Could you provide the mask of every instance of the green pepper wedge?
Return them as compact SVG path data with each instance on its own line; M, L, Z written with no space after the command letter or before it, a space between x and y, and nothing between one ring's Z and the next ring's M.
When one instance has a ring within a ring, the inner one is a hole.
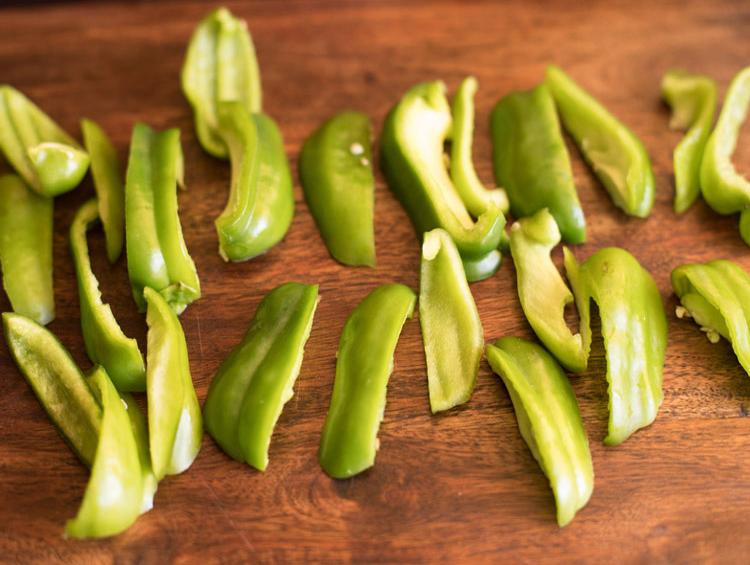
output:
M176 184L183 185L183 156L177 128L158 133L146 125L138 122L133 129L126 179L125 199L126 203L126 239L128 271L135 300L141 312L147 307L143 297L144 287L149 287L161 293L173 309L179 314L193 301L200 297L200 285L196 269L184 242L178 212Z
M545 82L554 98L565 129L572 135L586 160L609 193L615 204L629 215L644 218L649 215L653 207L655 196L655 182L650 159L641 141L624 125L558 67L548 66Z
M448 233L441 229L435 229L423 236L419 302L419 315L426 359L430 404L433 414L469 401L474 388L484 347L483 330L479 314L468 284L458 251Z
M55 310L52 273L53 269L52 255L53 241L53 200L39 195L29 189L19 176L13 175L0 176L0 268L2 272L3 286L14 311L45 325L55 318Z
M511 93L500 99L491 113L491 129L493 144L493 165L497 183L505 188L510 200L511 211L516 218L530 216L546 207L554 218L564 239L571 243L583 243L586 236L584 216L574 183L570 160L562 135L554 101L548 87L543 83L528 91Z
M487 346L487 357L493 371L501 377L509 393L516 413L519 429L532 454L549 480L556 501L558 526L562 527L568 524L579 510L586 505L593 491L594 476L592 459L586 434L573 390L566 376L552 357L540 345L515 337L505 337Z
M329 476L339 479L349 478L373 466L379 445L377 433L384 415L387 385L393 366L393 356L402 327L406 320L412 316L416 298L412 290L402 284L387 284L376 288L357 306L347 320L342 333L337 356L336 373L331 401L323 431L318 455L321 466Z
M87 228L99 219L99 206L96 199L91 199L82 206L77 213L70 228L70 245L74 262L79 291L81 328L87 353L93 363L102 365L118 389L124 391L145 391L146 382L144 361L135 339L125 337L109 306L103 302L97 280L92 270L86 238Z
M158 483L152 469L149 447L149 439L146 419L141 411L132 395L128 393L120 393L121 398L126 408L134 438L136 442L143 487L143 492L142 501L140 507L140 512L145 513L152 509L154 496L158 487Z
M305 344L309 336L318 299L318 286L295 283L286 283L269 292L261 303L244 338L222 364L212 382L204 406L204 418L207 431L228 455L263 471L267 468L269 447L273 430L285 404L292 398L294 384L300 371Z
M603 442L608 445L618 445L627 439L633 432L650 424L654 421L663 398L662 377L667 341L667 325L662 301L658 289L651 276L630 253L622 249L613 247L600 249L579 265L571 252L564 247L566 273L574 292L581 323L581 332L585 350L589 351L592 335L590 325L590 301L596 301L601 319L601 327L607 362L607 380L609 384L609 415L608 434Z
M6 85L0 85L0 148L7 160L31 188L43 196L52 197L70 191L81 182L89 166L89 156L72 137L67 134L48 116L24 95L13 87Z
M299 157L299 174L306 201L328 250L337 261L352 266L364 265L374 267L376 263L373 220L374 180L371 162L371 138L372 132L369 118L363 113L348 111L337 114L325 122L305 141Z
M689 130L674 150L673 159L675 182L675 195L674 206L675 212L682 213L689 208L701 192L700 170L705 147L710 134L717 103L717 87L715 82L707 76L691 74L677 70L670 70L662 78L661 86L662 96L672 110L670 128L674 129Z

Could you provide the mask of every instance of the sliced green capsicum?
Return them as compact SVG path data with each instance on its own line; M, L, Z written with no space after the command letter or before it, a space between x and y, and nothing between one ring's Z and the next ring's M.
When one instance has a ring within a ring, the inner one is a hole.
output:
M140 469L143 483L143 493L140 511L144 513L150 510L153 506L153 499L158 487L158 483L152 469L149 447L149 439L146 419L141 411L132 395L125 393L121 393L120 396L125 406L130 421L131 429L137 445Z

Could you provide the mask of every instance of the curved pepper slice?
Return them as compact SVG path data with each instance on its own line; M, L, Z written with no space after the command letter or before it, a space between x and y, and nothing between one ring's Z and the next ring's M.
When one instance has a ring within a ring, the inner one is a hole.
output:
M493 142L493 162L496 181L508 192L513 215L518 218L532 215L546 207L557 223L564 239L572 244L585 242L585 221L574 183L569 156L561 132L554 101L547 86L542 84L528 91L508 94L497 103L491 114L491 130Z
M299 160L299 174L306 200L324 241L332 256L341 263L354 266L363 265L374 267L376 263L373 218L374 180L371 162L371 138L372 132L369 118L363 113L350 111L337 114L320 126L304 143Z
M229 199L226 207L215 223L219 239L219 252L224 260L243 261L264 253L280 241L289 229L294 214L294 202L291 175L280 132L272 119L264 114L251 114L238 102L223 102L218 104L219 131L229 150L231 160L232 176Z
M384 414L387 385L393 366L393 356L402 327L406 320L412 316L416 298L412 290L402 284L387 284L376 288L357 307L348 318L342 333L337 356L336 374L331 402L325 423L318 456L321 466L331 477L341 479L353 476L374 465L375 457L379 444L377 433Z
M493 371L501 377L509 393L516 413L519 429L532 454L548 478L555 497L558 525L562 527L568 524L579 510L586 505L592 493L594 480L593 466L587 438L574 393L568 379L554 359L540 345L515 337L505 337L487 346L487 357Z
M52 197L70 191L81 182L89 166L89 156L72 137L67 134L48 116L24 95L13 87L3 84L0 88L0 147L7 160L30 187L43 196Z
M452 132L453 122L450 109L446 100L444 83L437 81L417 85L408 91L401 100L389 113L385 121L382 137L382 156L383 168L390 187L405 207L420 237L426 232L439 227L448 232L453 239L466 265L467 278L471 281L480 280L492 275L498 268L501 258L497 249L503 234L505 219L500 207L493 203L474 221L445 167L443 145Z
M196 269L184 242L178 212L176 184L183 185L183 156L177 128L158 133L146 125L138 122L133 130L126 181L126 238L128 270L134 297L141 312L147 307L143 297L144 287L149 287L161 293L173 309L179 314L193 301L200 297L200 285Z
M92 270L86 238L87 228L98 220L98 204L96 199L91 199L82 206L77 213L70 228L70 244L75 266L79 292L82 332L87 353L93 363L102 365L118 389L125 391L144 391L146 387L145 368L142 356L135 339L125 337L108 304L103 303L98 282Z
M547 68L545 81L555 101L565 128L575 140L586 160L609 193L615 204L630 215L643 218L648 216L652 210L655 197L655 181L649 157L641 141L625 126L559 68L552 65Z
M121 399L125 406L129 418L132 431L137 446L140 469L143 487L143 494L140 506L140 512L145 513L152 509L153 505L153 499L158 487L158 483L152 469L147 424L146 420L132 395L125 393L120 393Z
M204 406L205 428L227 454L262 471L267 468L269 447L273 430L284 406L293 396L293 388L301 366L305 344L309 336L318 299L318 286L295 283L286 283L269 292L262 301L244 338L222 364L212 382Z
M39 195L29 189L17 175L0 176L0 268L2 272L3 286L14 311L45 325L55 318L55 310L52 273L53 269L52 256L53 200Z
M229 151L219 131L219 120L218 103L224 101L236 101L250 113L260 113L262 97L260 75L254 47L245 21L235 17L225 7L213 11L199 23L192 36L182 70L181 79L183 92L193 108L198 139L205 150L212 155L221 158L227 158Z
M459 254L451 238L444 230L436 229L423 236L419 304L420 321L426 359L431 409L433 413L445 410L468 401L472 395L484 346L483 331L477 308L467 282Z
M191 378L187 349L184 334L178 318L161 294L148 287L144 289L144 297L148 305L147 316L148 331L147 338L147 389L149 440L153 472L158 482L167 474L179 474L191 465L200 449L202 434L202 424L200 408Z
M590 316L590 301L596 301L601 319L601 329L606 354L609 389L609 415L608 434L604 441L608 445L618 445L627 439L633 432L652 423L656 417L662 398L662 376L667 340L667 324L660 294L651 276L629 252L615 247L600 249L579 265L570 251L564 247L566 272L574 293L581 321L581 330L585 351L589 350L591 341Z
M558 226L550 213L544 208L533 216L516 221L510 228L510 247L516 269L518 294L525 315L536 334L542 342L564 367L575 372L580 372L586 369L589 350L584 344L580 333L572 334L565 321L564 314L566 305L573 302L573 295L567 287L549 255L561 238Z

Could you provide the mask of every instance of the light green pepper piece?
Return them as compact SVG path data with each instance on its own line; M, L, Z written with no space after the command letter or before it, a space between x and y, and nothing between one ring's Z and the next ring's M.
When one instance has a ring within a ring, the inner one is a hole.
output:
M153 508L153 500L158 487L158 483L152 469L149 447L149 439L146 419L141 411L132 395L125 393L120 393L121 399L125 404L131 427L137 446L139 462L143 484L143 495L140 510L141 514L147 512Z

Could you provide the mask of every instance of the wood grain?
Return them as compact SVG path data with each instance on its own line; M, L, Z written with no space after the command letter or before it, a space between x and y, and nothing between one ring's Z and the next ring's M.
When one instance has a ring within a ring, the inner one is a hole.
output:
M433 561L746 562L750 543L747 509L750 504L750 383L725 342L712 346L693 324L675 319L668 273L681 262L730 257L750 271L750 255L738 236L736 217L718 217L701 201L680 218L672 212L671 152L681 135L667 129L668 112L659 99L659 80L666 69L677 66L716 77L723 93L733 74L750 61L748 3L695 1L437 3L298 1L227 4L250 23L262 70L265 110L279 121L294 170L301 142L324 118L347 107L369 113L378 131L387 110L413 83L442 77L452 91L467 73L478 76L476 162L481 178L491 182L488 114L503 93L535 85L551 61L565 68L642 138L652 157L658 186L655 213L645 222L619 213L572 148L576 181L588 222L589 243L574 250L580 260L607 244L627 247L654 275L668 311L670 337L664 379L664 403L656 423L617 448L605 448L607 394L602 344L596 341L589 371L572 379L592 446L597 483L590 503L563 531L556 527L550 488L518 434L510 399L484 362L474 397L468 405L438 417L430 417L418 321L408 322L398 347L376 467L358 478L337 483L318 468L316 451L331 392L339 333L350 310L377 284L395 281L418 287L419 245L405 215L378 175L376 199L377 270L344 268L329 258L297 186L295 220L285 241L262 258L243 264L222 263L212 222L225 205L229 166L206 155L195 140L191 112L179 89L179 71L190 32L212 4L197 2L60 4L0 10L0 79L21 89L77 136L79 117L88 116L105 127L124 157L133 123L140 119L158 128L181 127L188 189L179 199L186 240L200 273L204 296L182 315L196 388L202 401L218 364L239 340L264 293L287 280L320 283L322 297L293 400L287 405L274 434L267 473L259 473L224 456L207 436L193 468L160 484L154 509L118 538L95 543L63 540L63 522L76 513L88 475L59 438L4 348L0 347L0 561L62 562ZM83 367L88 367L80 334L75 280L67 246L67 230L77 207L93 192L89 182L56 202L55 267L57 318L50 326ZM494 278L472 285L488 340L505 335L531 335L517 301L512 263L507 261ZM91 236L95 267L106 297L127 333L144 342L145 324L131 300L124 262L108 267L99 230ZM750 171L750 143L745 142L737 157L738 167Z

